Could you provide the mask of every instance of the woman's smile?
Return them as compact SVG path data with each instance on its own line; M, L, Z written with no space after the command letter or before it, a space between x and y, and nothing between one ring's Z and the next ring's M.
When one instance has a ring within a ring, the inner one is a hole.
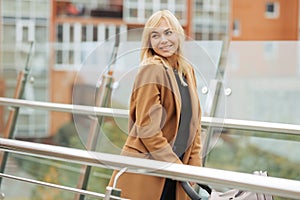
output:
M170 45L165 45L158 48L164 51L169 51L173 46L171 43Z

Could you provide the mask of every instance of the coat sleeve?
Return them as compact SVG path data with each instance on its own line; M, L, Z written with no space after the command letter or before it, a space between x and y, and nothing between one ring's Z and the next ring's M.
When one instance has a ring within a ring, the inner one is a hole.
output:
M130 107L130 117L131 123L129 136L137 138L140 141L150 154L153 159L168 162L178 163L182 163L173 151L171 146L168 142L166 137L163 136L162 128L166 119L167 114L165 109L162 105L161 100L161 92L164 86L164 78L163 67L153 65L155 66L146 66L141 69L136 77L134 87L131 98Z

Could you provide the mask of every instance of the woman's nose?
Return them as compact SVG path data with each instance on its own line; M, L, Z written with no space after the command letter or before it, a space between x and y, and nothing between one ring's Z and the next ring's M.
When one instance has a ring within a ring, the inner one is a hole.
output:
M166 42L168 41L166 36L164 35L161 36L161 42L160 40L161 43Z

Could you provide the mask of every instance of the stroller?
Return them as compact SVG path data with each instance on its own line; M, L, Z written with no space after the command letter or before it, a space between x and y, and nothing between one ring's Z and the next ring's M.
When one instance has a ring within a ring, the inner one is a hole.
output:
M219 192L215 190L210 188L209 186L202 184L198 184L199 188L200 186L200 191L205 191L203 192L207 194L205 195L201 195L196 192L190 185L188 182L181 182L181 184L183 188L188 195L192 200L273 200L273 199L272 195L262 194L234 189L229 190L225 192ZM263 176L267 176L266 172L259 171L255 171L254 174Z

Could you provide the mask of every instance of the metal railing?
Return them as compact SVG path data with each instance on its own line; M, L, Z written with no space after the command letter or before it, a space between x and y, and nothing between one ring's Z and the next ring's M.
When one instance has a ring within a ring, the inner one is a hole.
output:
M69 187L61 185L45 182L31 179L27 178L21 177L16 176L2 173L0 173L0 177L4 178L13 179L11 180L21 181L29 183L43 186L48 187L55 188L57 189L75 193L94 197L103 199L104 197L105 199L105 194L89 191L76 188ZM117 200L124 200L124 198L119 197L115 196L111 196L112 199ZM1 198L1 196L0 196L0 200L4 199L4 197Z
M14 107L27 107L36 109L40 109L52 111L67 112L77 114L81 114L101 116L117 117L124 118L128 118L129 111L125 109L119 109L100 107L95 107L79 105L66 104L45 102L8 98L0 97L0 105L4 105ZM243 130L264 131L278 133L285 133L297 135L300 135L300 125L280 123L267 122L253 121L247 120L227 119L208 117L202 117L201 122L201 126L212 126L217 127L239 129Z
M250 174L223 170L177 164L131 157L102 153L88 151L64 147L15 140L0 138L0 148L6 151L12 152L20 154L25 154L44 158L45 157L57 160L61 160L76 163L85 164L98 167L102 167L114 169L122 169L127 168L128 172L148 174L149 175L169 178L181 181L190 181L210 185L214 187L225 186L231 188L236 188L242 190L268 194L290 198L298 199L300 195L300 181L286 179L273 177L266 177ZM43 184L47 186L51 185L40 182L34 182L37 184ZM74 190L74 192L83 192L78 190ZM9 178L17 179L17 177L11 177ZM62 187L59 189L67 189ZM2 173L0 176L4 176Z
M7 152L12 152L20 154L26 154L39 157L44 157L93 166L117 169L122 169L126 168L130 172L148 174L154 176L166 177L182 181L190 181L218 187L223 186L235 188L250 191L297 199L300 195L300 181L271 177L263 177L250 174L221 170L168 163L152 160L148 160L111 154L107 154L90 151L76 149L43 144L34 143L0 138L0 148ZM33 101L16 99L0 97L0 105L15 107L27 107L46 110L90 115L118 117L124 118L128 118L128 110L78 105L64 104ZM298 135L300 132L300 125L251 121L227 119L222 119L207 117L202 117L202 126L210 126L226 128L231 128L247 130L265 131L279 133L286 133ZM105 198L105 194L90 193L89 191L72 188L13 176L1 173L0 176L2 177L44 185L49 187L53 187L86 195L91 195Z

